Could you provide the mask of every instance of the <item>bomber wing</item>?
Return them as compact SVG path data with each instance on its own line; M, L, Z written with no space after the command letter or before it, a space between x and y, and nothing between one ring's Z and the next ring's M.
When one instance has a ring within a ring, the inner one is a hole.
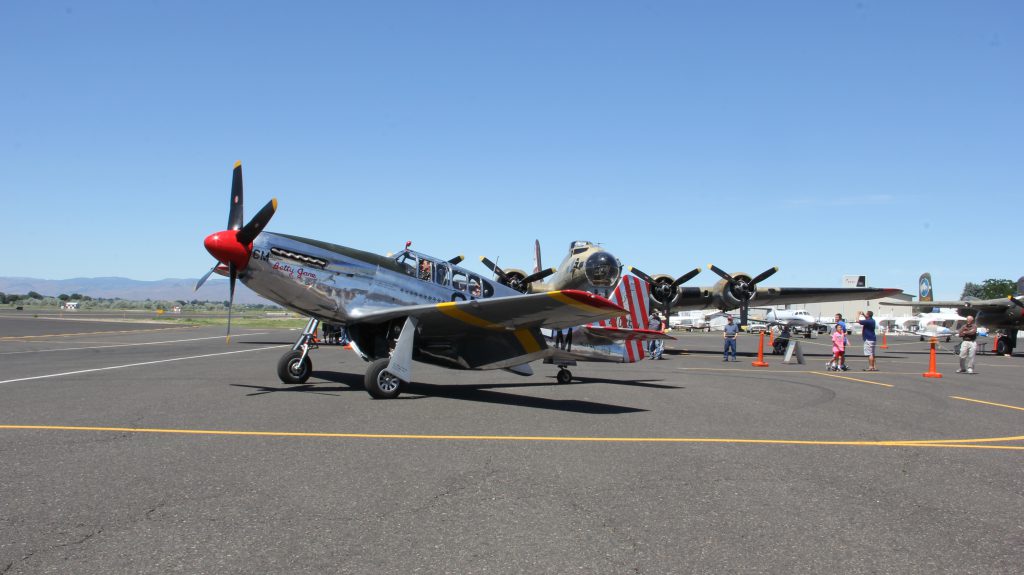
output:
M472 327L500 331L513 331L525 328L539 328L562 329L611 318L626 315L626 310L603 297L575 290L559 290L545 293L391 308L362 314L353 314L356 323L377 323L410 316L418 319L420 332L434 337L447 335L458 336L465 335L467 327Z
M970 309L995 312L1002 312L1012 307L1021 305L1016 298L1012 297L983 300L932 301L894 302L882 302L886 305L909 307L936 308L947 308Z
M895 288L815 288L793 287L757 287L756 296L752 299L758 306L843 301L862 299L877 299L902 293L902 290ZM715 305L714 288L708 288L680 288L679 305L673 305L673 310L701 309Z

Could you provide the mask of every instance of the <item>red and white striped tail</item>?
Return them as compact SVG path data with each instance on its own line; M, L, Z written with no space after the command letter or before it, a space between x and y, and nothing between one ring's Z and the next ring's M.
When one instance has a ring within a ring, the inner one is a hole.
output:
M646 281L628 274L623 276L617 287L609 299L629 312L627 316L614 318L594 323L595 326L625 329L648 329L648 321L649 287ZM638 361L645 357L644 341L629 338L624 342L625 348L624 361L630 363Z

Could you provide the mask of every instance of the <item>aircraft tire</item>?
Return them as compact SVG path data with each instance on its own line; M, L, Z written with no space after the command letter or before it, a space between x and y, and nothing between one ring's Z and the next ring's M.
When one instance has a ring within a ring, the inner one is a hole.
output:
M366 372L364 380L364 386L367 392L375 399L390 399L398 397L403 389L406 383L386 371L390 358L385 357L373 361Z
M304 384L308 379L312 372L312 363L308 355L300 362L299 360L302 356L302 352L294 350L285 354L280 358L277 368L278 375L281 381L286 384L295 385Z
M564 369L560 369L556 377L557 382L561 384L569 384L572 380L572 374L570 370Z

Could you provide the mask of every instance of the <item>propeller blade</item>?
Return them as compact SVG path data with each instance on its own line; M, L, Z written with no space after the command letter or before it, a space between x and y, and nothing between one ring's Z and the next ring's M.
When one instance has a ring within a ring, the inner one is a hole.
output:
M457 265L464 260L464 256L460 254L460 255L454 257L448 260L449 263L453 265Z
M655 281L652 277L637 268L631 266L627 268L632 274L638 277L646 282L651 285L654 285Z
M219 265L221 264L217 263L205 274L199 279L195 286L194 291L198 291L199 288L203 285L216 269Z
M698 267L683 275L678 278L671 284L672 288L676 288L680 285L688 281L700 273L702 269Z
M749 284L750 286L754 286L777 272L780 269L777 267L772 267L753 278Z
M237 230L242 228L244 220L243 199L243 185L241 161L237 161L234 166L232 180L231 195L231 199L227 229L232 230Z
M237 269L234 263L229 263L229 292L228 315L227 322L226 343L230 343L230 337L232 313L233 299L237 277Z
M277 198L270 200L245 226L240 229L237 235L237 239L242 245L247 245L253 241L273 216L277 208Z
M529 284L547 277L553 274L557 271L555 268L548 268L529 275L525 277L522 281L523 284Z
M485 256L481 256L480 261L497 276L498 279L502 281L506 281L506 274L493 262Z
M1011 301L1018 306L1024 308L1024 302L1022 302L1017 298L1013 296L1008 296L1009 300Z
M747 323L749 304L747 300L744 300L740 307L740 326L746 326Z
M735 283L734 278L729 274L712 264L708 264L708 268L717 275L729 282L731 284Z

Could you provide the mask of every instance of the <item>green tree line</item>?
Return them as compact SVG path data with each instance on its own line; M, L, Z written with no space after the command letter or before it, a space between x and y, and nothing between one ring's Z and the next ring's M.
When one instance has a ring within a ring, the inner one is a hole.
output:
M991 299L1004 298L1011 295L1016 295L1017 284L1013 280L1005 279L986 279L980 284L969 282L965 284L963 291L961 295L961 299L975 298L980 299Z

